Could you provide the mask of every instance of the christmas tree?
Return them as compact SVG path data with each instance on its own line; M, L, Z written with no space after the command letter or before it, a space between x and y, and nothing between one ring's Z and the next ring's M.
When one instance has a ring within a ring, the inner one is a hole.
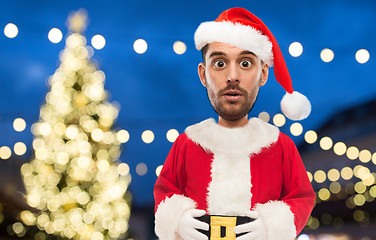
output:
M127 232L130 213L130 194L126 191L130 181L129 168L127 164L118 162L121 151L121 143L126 142L127 134L125 130L116 131L112 128L120 107L107 101L107 93L104 89L105 74L101 71L90 61L92 49L86 45L86 40L82 33L86 27L87 14L84 10L80 10L70 16L68 20L70 33L66 39L66 46L60 55L60 65L56 71L49 79L50 90L47 94L45 104L40 108L40 120L31 127L35 136L33 141L34 155L30 162L23 165L21 171L25 185L27 204L39 210L37 214L29 211L22 212L20 216L24 224L31 226L35 225L48 234L52 234L71 239L90 239L95 240L119 238Z

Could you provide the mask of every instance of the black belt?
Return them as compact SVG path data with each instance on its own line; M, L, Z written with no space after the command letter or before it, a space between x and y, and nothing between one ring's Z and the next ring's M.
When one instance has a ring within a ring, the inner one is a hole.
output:
M210 227L208 231L203 230L199 229L197 230L208 236L209 240L236 240L234 239L246 233L235 234L234 230L235 226L250 222L255 220L249 217L237 216L228 216L208 215L204 215L204 216L196 218L201 221L208 223Z

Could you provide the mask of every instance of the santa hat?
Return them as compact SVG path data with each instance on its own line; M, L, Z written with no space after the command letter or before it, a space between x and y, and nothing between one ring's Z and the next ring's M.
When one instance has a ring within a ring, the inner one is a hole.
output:
M273 66L276 79L285 90L286 94L281 101L281 109L285 116L292 120L301 120L307 118L311 110L311 105L308 99L303 94L293 90L291 78L281 51L277 42L274 36L262 21L250 12L242 8L231 8L221 13L215 21L205 22L201 23L197 29L194 36L195 43L197 50L201 50L206 44L213 42L223 42L252 52L256 55L269 66Z

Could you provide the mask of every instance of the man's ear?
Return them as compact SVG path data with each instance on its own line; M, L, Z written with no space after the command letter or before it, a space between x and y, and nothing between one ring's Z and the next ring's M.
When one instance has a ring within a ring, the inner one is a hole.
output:
M205 72L206 69L204 63L200 63L198 66L198 74L201 82L204 87L206 87L206 72L205 74L206 70Z
M262 66L262 70L260 82L260 86L262 86L266 84L268 77L269 70L269 66L267 64L263 64Z

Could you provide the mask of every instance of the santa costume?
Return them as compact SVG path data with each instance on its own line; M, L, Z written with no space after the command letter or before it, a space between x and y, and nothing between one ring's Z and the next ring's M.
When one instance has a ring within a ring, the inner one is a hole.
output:
M154 191L155 203L155 230L158 237L162 240L170 240L181 239L177 232L178 224L184 212L190 209L203 209L210 215L235 216L246 216L249 211L256 211L265 224L267 231L267 240L293 240L306 224L314 205L315 195L296 147L290 138L284 134L276 127L256 118L251 118L245 126L234 128L228 128L218 125L215 120L210 119L188 127L184 133L179 136L173 145L155 185ZM224 11L215 21L202 23L196 31L195 36L196 48L199 50L207 44L213 42L224 42L253 52L271 67L274 63L274 70L276 78L287 92L281 104L282 110L287 117L294 120L302 119L308 116L310 111L310 104L306 97L293 90L290 77L281 52L274 37L264 24L250 12L241 8L235 8Z

